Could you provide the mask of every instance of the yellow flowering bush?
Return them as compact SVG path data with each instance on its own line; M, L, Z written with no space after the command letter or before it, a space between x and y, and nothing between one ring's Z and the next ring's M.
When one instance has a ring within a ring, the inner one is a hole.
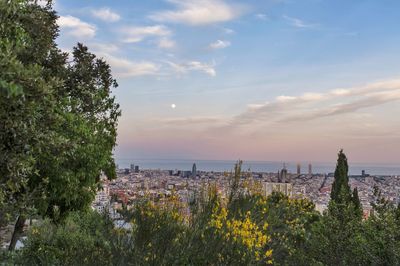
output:
M272 263L272 250L267 248L267 245L271 238L267 234L268 223L265 223L261 226L259 226L252 220L250 211L248 211L244 217L240 218L228 217L229 212L227 208L221 207L218 204L214 207L208 227L213 230L214 234L218 235L227 249L222 252L225 256L219 255L220 262L225 262L226 257L234 256L239 258L241 261L249 263L259 263L264 262L270 264Z

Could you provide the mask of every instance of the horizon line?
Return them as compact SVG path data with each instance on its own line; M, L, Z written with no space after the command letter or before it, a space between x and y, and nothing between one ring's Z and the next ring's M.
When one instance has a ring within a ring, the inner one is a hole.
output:
M176 158L149 158L129 157L114 157L115 160L149 160L147 161L155 160L166 161L170 160L181 161L189 161L195 163L197 162L195 161L218 161L223 162L221 161L230 162L236 162L241 161L244 163L249 162L272 163L297 163L319 163L336 164L336 160L332 161L314 161L310 160L310 161L303 160L299 161L295 160L274 160L276 161L270 160L254 160L248 159L250 160L238 159L198 159L200 158L195 159L191 158L192 159ZM387 165L398 165L400 168L400 162L370 162L354 161L348 160L350 168L352 164L366 164Z

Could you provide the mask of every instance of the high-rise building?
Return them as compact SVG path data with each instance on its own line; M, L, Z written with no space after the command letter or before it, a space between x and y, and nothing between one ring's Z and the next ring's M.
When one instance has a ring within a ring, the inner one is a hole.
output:
M285 163L283 164L283 168L280 172L280 174L278 174L278 180L279 182L284 183L286 182L287 174L286 164Z
M137 164L135 167L135 173L139 173L139 166Z
M311 175L312 175L312 166L311 162L308 166L308 174Z
M297 167L297 174L300 175L301 173L301 166L298 162Z
M133 173L135 169L135 165L134 164L130 164L130 169Z
M197 175L197 170L195 162L192 167L192 177L196 177Z

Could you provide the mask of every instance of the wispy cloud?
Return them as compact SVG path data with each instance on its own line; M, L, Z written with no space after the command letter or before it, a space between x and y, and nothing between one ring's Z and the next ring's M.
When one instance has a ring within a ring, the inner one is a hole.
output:
M240 125L250 124L254 122L259 122L280 123L285 122L308 121L326 117L341 115L351 113L359 110L373 107L400 100L400 80L390 80L388 81L373 83L362 87L358 87L343 89L337 89L324 93L308 93L298 96L278 96L274 101L261 104L251 104L247 110L233 118L231 124Z
M66 33L75 37L82 38L91 38L95 36L96 32L96 26L83 21L76 17L75 17L68 15L66 16L60 16L57 21L58 24L61 28L62 29L66 30Z
M313 28L318 26L318 24L314 24L308 23L298 18L291 17L284 15L283 18L292 26L298 28Z
M199 71L209 75L213 77L216 76L216 72L214 68L214 64L210 64L204 63L197 61L192 61L181 63L176 63L168 61L167 63L168 63L177 74L182 75L180 74L185 74L191 71Z
M94 42L90 42L88 45L90 48L100 53L101 54L108 54L116 52L121 48L119 46L113 43L106 43Z
M161 66L158 64L148 61L141 61L137 62L133 61L106 53L101 53L97 53L106 60L110 64L112 68L113 74L120 78L125 78L143 76L150 75L154 75L158 74Z
M259 20L264 20L264 21L269 19L267 15L263 13L258 13L254 15L255 18Z
M165 38L160 38L157 43L158 47L161 48L167 49L171 49L175 47L176 47L176 45L175 41L167 37L163 37Z
M182 23L192 25L202 25L223 22L232 20L240 16L243 12L242 7L229 4L221 0L167 0L176 7L175 10L169 10L156 12L150 15L149 18L156 21L165 22Z
M199 125L204 124L208 125L222 122L224 120L220 117L213 117L215 116L206 117L200 116L202 117L194 117L171 118L163 119L161 120L164 124L169 125L180 126L195 125Z
M228 41L222 40L218 40L214 42L209 45L209 48L214 49L222 49L227 47L231 45L232 44Z
M120 20L120 15L110 10L110 8L108 8L104 7L104 8L93 10L91 12L93 16L104 21L109 22L115 22Z
M228 28L222 28L222 30L223 30L225 34L233 34L236 32L232 29Z
M164 38L170 36L172 32L169 29L169 28L163 25L154 25L152 26L128 27L123 28L122 31L125 36L124 38L124 42L129 43L134 43L139 42L149 37L159 37Z

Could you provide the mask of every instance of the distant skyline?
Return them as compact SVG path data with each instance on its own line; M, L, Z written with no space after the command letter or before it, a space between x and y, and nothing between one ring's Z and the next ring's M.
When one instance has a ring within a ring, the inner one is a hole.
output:
M108 62L120 86L114 91L122 110L118 131L118 146L115 152L116 158L165 158L233 160L237 159L265 161L335 161L339 149L343 147L351 162L400 163L400 32L399 1L354 0L350 1L306 0L302 1L288 0L231 1L225 0L152 0L140 1L120 0L116 1L102 0L93 1L57 0L54 5L60 16L61 35L58 40L61 50L68 51L79 41Z

